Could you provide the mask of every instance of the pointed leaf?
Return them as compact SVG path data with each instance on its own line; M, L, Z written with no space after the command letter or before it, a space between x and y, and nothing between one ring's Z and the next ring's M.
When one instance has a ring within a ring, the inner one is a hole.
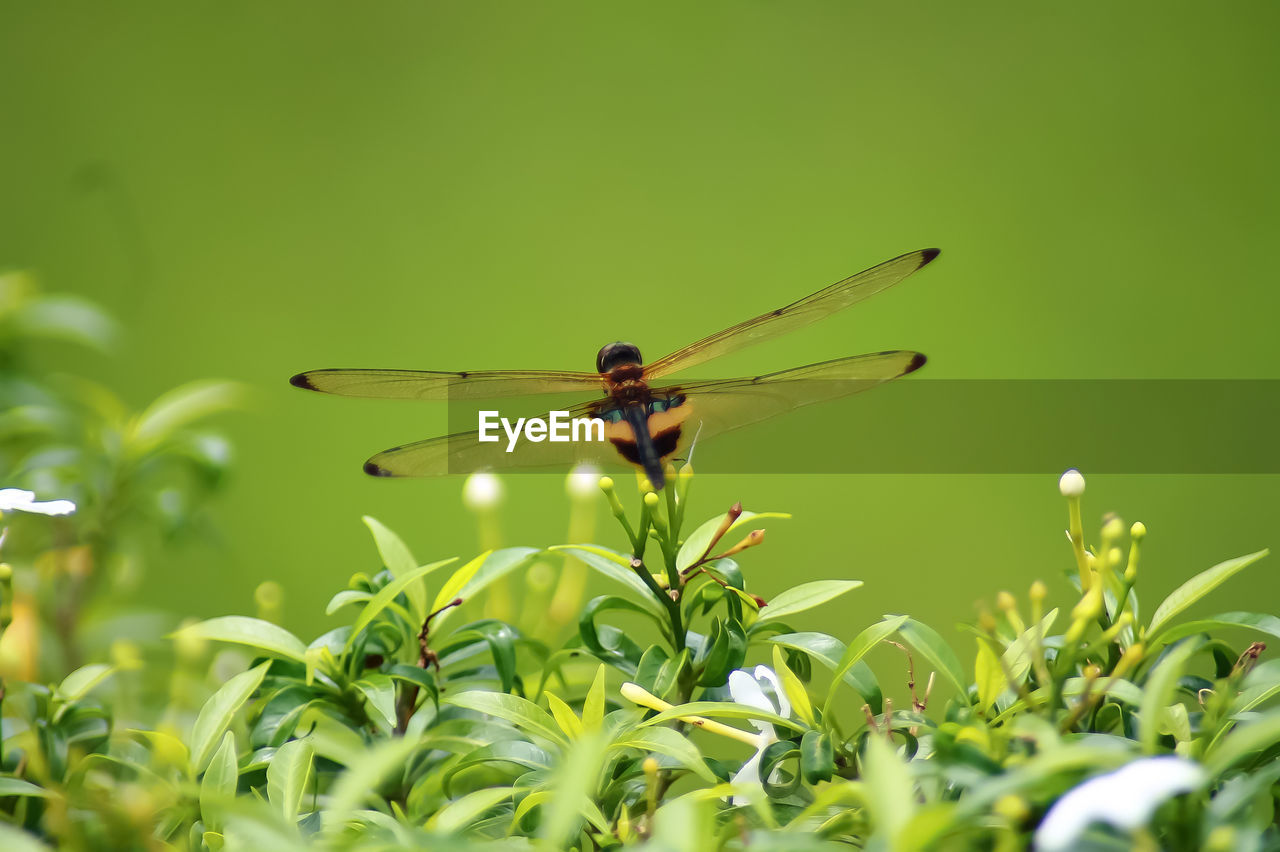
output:
M377 549L385 567L397 579L404 576L418 567L418 563L400 537L380 522L370 516L364 516L362 519L373 535ZM407 588L405 592L416 623L421 624L427 613L427 591L418 583ZM435 563L437 567L447 563Z
M686 538L678 553L676 563L678 571L683 571L695 563L704 553L726 516L720 515L705 522ZM790 519L790 514L773 512L757 513L743 511L730 526L726 534L746 524L770 518ZM721 552L737 542L726 542L722 539L720 543L725 546L716 552Z
M426 592L419 580L438 569L456 561L456 557L411 569L396 578L379 590L365 606L356 619L346 642L347 650L351 648L356 639L391 602L403 591L409 597L412 604L414 598L410 593L410 589L417 589L422 595L424 611L426 606L425 600ZM425 611L421 618L425 619Z
M1225 561L1189 579L1167 597L1154 612L1146 633L1150 637L1156 636L1169 620L1208 594L1236 573L1268 555L1269 551L1265 549L1257 552Z
M314 748L308 740L292 740L279 747L267 768L267 797L290 824L295 822L301 810L303 800L312 780L314 757Z
M220 687L203 705L192 728L191 739L191 771L197 774L203 771L223 735L227 730L235 714L259 686L271 664L266 662L250 670L237 674Z
M245 645L271 655L306 663L306 645L291 633L275 624L261 619L239 616L224 616L210 619L191 625L173 633L172 637L196 638Z
M755 626L772 621L780 620L815 607L862 586L864 582L857 580L821 580L801 584L787 589L775 596L761 612Z

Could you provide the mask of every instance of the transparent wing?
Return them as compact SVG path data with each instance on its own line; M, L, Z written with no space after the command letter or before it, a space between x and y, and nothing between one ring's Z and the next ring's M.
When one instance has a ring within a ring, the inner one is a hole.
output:
M350 397L433 400L489 399L517 395L598 390L601 386L601 376L596 373L561 371L488 371L448 372L378 369L324 369L305 372L291 377L290 383L300 388Z
M787 306L743 322L694 343L646 366L646 377L656 378L674 373L744 347L797 329L868 298L903 280L938 256L939 249L925 249L906 254L845 279Z
M584 463L609 464L617 461L617 454L609 442L572 441L568 442L534 442L521 438L511 452L507 452L508 440L499 428L497 442L481 442L479 430L468 431L398 446L376 454L365 463L364 470L369 475L396 477L425 477L449 474L464 474L487 470L541 470L566 472L575 464ZM590 417L595 414L599 403L592 401L566 410L571 418Z
M655 391L655 394L683 394L687 396L684 433L680 449L686 449L688 441L700 431L698 442L809 405L836 400L863 391L913 372L925 364L926 356L917 352L896 350L842 358L750 378L688 383Z
M888 351L833 360L754 377L688 383L652 389L653 398L683 401L648 417L650 434L663 449L663 459L686 449L696 433L699 441L811 404L838 399L913 372L925 363L925 355L908 351ZM512 452L506 452L507 441L480 442L477 430L405 445L380 452L365 464L366 473L381 476L430 476L486 470L566 470L575 463L614 464L636 438L626 422L609 422L605 427L605 442L518 442ZM614 405L606 398L583 403L567 410L569 418L595 417Z

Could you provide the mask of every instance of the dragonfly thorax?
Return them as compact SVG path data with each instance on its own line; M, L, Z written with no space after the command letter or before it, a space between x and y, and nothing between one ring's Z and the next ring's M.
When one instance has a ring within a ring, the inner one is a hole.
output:
M634 344L619 341L608 344L600 349L597 356L597 371L602 374L612 373L616 368L623 366L641 366L643 362L640 351Z

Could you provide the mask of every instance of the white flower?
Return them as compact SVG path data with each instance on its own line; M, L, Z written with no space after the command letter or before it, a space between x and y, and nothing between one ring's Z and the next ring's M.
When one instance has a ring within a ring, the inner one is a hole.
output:
M1062 496L1070 498L1079 497L1085 492L1085 480L1082 474L1077 470L1073 468L1066 471L1061 477L1059 483L1059 488Z
M503 487L498 477L492 473L483 472L470 475L464 483L463 494L463 502L470 510L479 512L494 508L501 502L503 495Z
M589 464L579 464L574 467L568 475L566 481L566 491L569 497L578 500L589 500L596 497L600 489L600 471L595 467Z
M1035 849L1039 852L1055 852L1077 848L1080 837L1091 824L1101 822L1130 831L1147 823L1160 804L1172 796L1196 790L1205 780L1203 771L1198 764L1179 757L1163 756L1136 760L1117 770L1091 779L1070 790L1051 807L1035 834Z
M76 508L74 502L67 500L57 500L41 502L36 502L34 492L11 488L0 489L0 514L16 511L49 515L65 515L74 512Z
M790 716L791 707L778 676L768 666L758 665L751 674L744 670L736 670L730 673L728 679L729 690L735 702L742 705L786 717ZM730 780L735 787L754 788L752 793L764 793L759 777L760 762L765 749L778 739L770 722L752 719L751 724L759 731L756 752ZM748 804L749 797L734 795L732 799L733 806ZM773 699L768 695L763 688L764 683L772 687Z

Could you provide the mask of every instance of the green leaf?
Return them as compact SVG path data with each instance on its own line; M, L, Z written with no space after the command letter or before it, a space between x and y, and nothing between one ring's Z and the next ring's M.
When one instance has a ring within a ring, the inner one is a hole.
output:
M32 835L15 826L0 822L0 847L7 852L48 852L51 848L40 841Z
M870 736L866 739L864 762L864 789L874 831L872 837L887 849L896 847L895 840L911 819L916 807L916 799L908 769L892 747L882 737Z
M345 589L336 593L330 600L325 609L325 615L332 615L344 606L359 603L365 603L373 597L372 592L356 589Z
M572 841L580 832L584 820L593 824L597 831L609 831L609 824L592 801L598 779L601 775L605 763L607 741L603 731L598 731L575 742L553 771L551 787L554 794L544 809L538 834L545 841L547 849L569 849Z
M770 637L768 641L805 653L834 672L846 653L846 647L842 642L826 634L811 632L797 632ZM842 677L876 713L882 712L882 693L874 673L864 662L858 661Z
M563 747L567 745L567 741L550 715L532 702L519 696L475 690L460 693L447 697L442 702L496 717Z
M1169 620L1208 594L1239 571L1268 555L1269 551L1265 549L1254 553L1223 562L1189 579L1168 596L1156 609L1146 632L1147 637L1155 637Z
M547 691L546 695L550 712L561 730L568 739L578 739L583 733L583 727L581 721L571 708L561 699L553 693Z
M0 776L0 797L13 796L21 796L47 798L53 796L51 792L27 781L15 778Z
M693 565L704 553L726 516L720 515L705 522L686 538L678 553L676 563L678 571L683 571ZM725 535L745 524L769 518L789 519L791 515L784 513L755 513L744 510L731 525ZM722 538L721 542L727 548L736 542L725 543Z
M376 794L377 789L385 779L397 773L403 773L411 755L420 747L419 740L411 737L398 737L383 741L354 755L346 770L338 778L330 789L327 812L333 819L325 819L326 831L343 832L354 810L369 797Z
M573 551L578 559L592 569L628 587L636 593L637 601L643 607L657 620L662 621L667 617L665 607L655 599L652 591L630 566L631 558L604 548L588 545L564 545L548 548L553 551Z
M1211 749L1206 761L1206 767L1211 777L1218 778L1244 759L1272 749L1280 742L1280 712L1274 711L1236 727L1218 743L1216 747Z
M1030 671L1038 638L1042 648L1046 636L1056 620L1059 611L1056 607L1044 616L1040 624L1027 628L1006 648L1002 656L1003 663L1007 666L1014 680L1020 684Z
M473 577L493 551L484 552L455 571L446 581L437 594L428 612L438 612L447 604L458 597L463 588ZM442 618L443 614L436 619Z
M304 797L311 783L314 761L314 748L308 740L290 740L278 748L267 768L267 798L281 813L290 824L295 822L301 810Z
M371 516L364 516L362 520L370 530L374 538L377 549L384 565L394 578L399 579L418 567L418 563L402 540L391 530ZM413 585L404 590L416 623L420 625L427 615L427 590L420 585ZM435 563L436 568L447 563Z
M201 782L199 797L202 816L207 830L220 832L223 824L222 814L234 798L238 784L238 765L234 734L230 731L226 731L220 746L212 758Z
M370 718L374 719L384 731L389 732L395 729L398 720L395 705L396 693L394 681L387 674L371 673L352 684L367 698Z
M1143 751L1149 754L1159 751L1158 746L1161 712L1172 702L1177 685L1191 657L1199 647L1200 641L1196 638L1190 638L1168 650L1146 678L1138 719L1139 725L1139 738Z
M1237 714L1249 711L1270 699L1280 694L1280 659L1273 659L1257 666L1246 675L1241 685L1241 691L1232 707L1232 713Z
M382 611L386 609L397 596L403 592L409 597L412 604L414 598L410 590L416 589L421 593L425 610L425 590L418 581L439 568L457 561L455 557L434 563L413 568L396 578L380 589L364 608L356 619L346 643L346 648L350 650L357 638ZM425 612L421 618L425 619Z
M146 450L165 440L178 430L200 419L237 407L243 396L242 386L234 382L211 380L202 380L184 384L165 393L155 400L138 418L133 425L131 439L140 450Z
M203 771L220 739L227 730L235 714L259 686L271 664L266 662L250 670L237 674L220 687L203 705L192 728L191 739L191 770L194 775Z
M773 656L774 670L780 679L785 693L796 716L810 726L816 725L813 708L804 684L786 664L785 655L781 646L775 644L773 648Z
M1242 627L1255 630L1280 639L1280 619L1272 615L1238 611L1218 614L1204 619L1184 623L1166 629L1148 642L1148 647L1172 643L1182 638L1199 633L1210 633L1225 629Z
M596 674L584 700L582 716L582 723L587 730L595 730L601 728L604 722L606 706L606 665L602 663L598 668Z
M657 725L675 719L691 716L697 716L760 720L795 731L805 731L805 725L774 713L735 703L716 701L696 701L674 706L651 717L640 723L642 727Z
M433 609L438 609L456 597L460 597L464 600L471 600L496 581L530 563L542 551L529 547L511 547L490 552L486 557L479 557L480 564L472 573L468 581L454 593L441 592L437 597L437 602ZM454 611L450 610L443 613L433 621L433 630L439 630L440 626L453 617ZM465 568L457 572L462 574Z
M245 645L274 656L306 663L306 646L301 640L285 629L265 620L241 616L224 616L210 619L191 625L173 633L171 637L193 638Z
M56 697L63 702L70 703L78 701L103 682L114 673L113 667L105 664L90 664L77 669L65 677L56 689Z
M755 626L785 618L812 608L862 586L862 580L820 580L801 584L787 589L775 596L761 612Z
M616 740L611 747L617 748L624 747L660 754L672 758L708 783L715 783L716 778L707 766L699 750L688 738L671 728L665 727L642 727L634 730Z
M975 680L977 687L979 702L979 709L984 712L993 705L1007 685L999 660L991 646L983 638L977 638L978 649L975 661Z
M812 785L831 780L835 772L834 749L830 736L826 731L810 730L803 735L800 748L800 769L805 782Z
M862 659L870 650L899 630L908 619L908 616L887 616L884 620L863 630L850 644L835 668L835 681L842 680ZM833 687L829 692L822 709L824 719L830 715L836 691Z
M932 665L936 671L951 683L962 701L967 694L966 678L958 658L948 643L934 630L921 622L909 618L898 630L900 636Z
M513 789L509 787L491 787L473 791L450 803L433 815L427 824L429 828L441 833L453 833L471 826L482 815L512 797Z

